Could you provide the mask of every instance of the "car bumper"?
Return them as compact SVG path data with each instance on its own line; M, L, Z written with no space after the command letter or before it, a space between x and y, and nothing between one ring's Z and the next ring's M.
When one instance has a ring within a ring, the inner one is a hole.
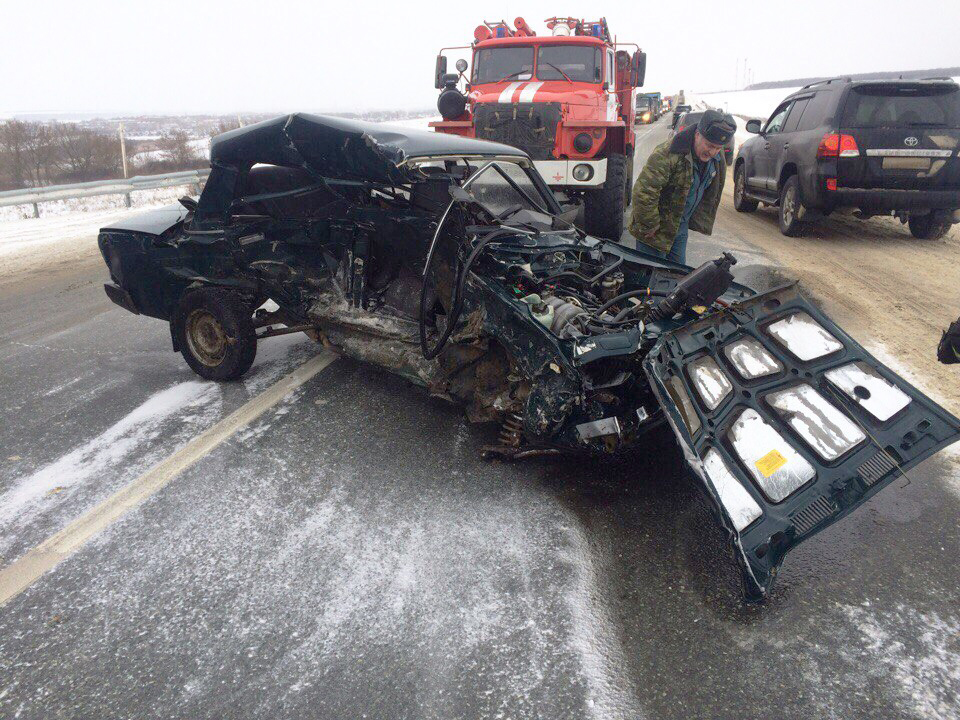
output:
M938 191L878 189L874 190L839 188L835 191L824 191L826 202L835 206L853 206L865 209L876 210L950 209L960 208L960 191Z
M140 312L130 294L118 285L114 283L105 283L104 289L109 299L119 306L138 316Z
M550 160L534 161L534 165L547 184L552 187L562 187L574 189L579 188L591 188L601 186L606 181L606 173L607 159L591 160ZM592 168L593 172L589 180L581 181L574 178L573 173L574 168L579 165L586 165Z

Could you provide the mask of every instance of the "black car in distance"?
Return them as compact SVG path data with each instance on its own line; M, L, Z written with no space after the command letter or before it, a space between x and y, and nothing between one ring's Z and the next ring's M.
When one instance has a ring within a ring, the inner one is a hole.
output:
M741 144L734 168L734 204L739 212L753 212L760 203L779 206L780 232L791 237L801 235L806 224L842 208L853 208L858 218L892 214L908 225L914 237L936 240L946 234L952 224L960 221L960 87L952 79L856 81L846 78L836 78L807 85L784 100L765 123L751 119L745 128L758 136Z

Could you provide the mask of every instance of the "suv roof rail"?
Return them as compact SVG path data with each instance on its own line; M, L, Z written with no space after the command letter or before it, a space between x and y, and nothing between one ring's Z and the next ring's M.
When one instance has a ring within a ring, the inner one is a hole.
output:
M838 77L829 78L817 81L805 85L800 89L806 89L815 86L825 84L830 84L836 82L852 82L852 78L848 76L844 76Z
M953 81L954 79L949 76L933 76L931 77L927 77L921 78L921 81Z

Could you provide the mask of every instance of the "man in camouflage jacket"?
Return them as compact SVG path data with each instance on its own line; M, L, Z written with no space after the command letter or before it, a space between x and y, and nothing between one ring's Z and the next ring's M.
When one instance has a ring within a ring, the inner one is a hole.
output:
M632 213L629 230L638 241L638 248L647 250L673 261L684 264L688 229L711 235L725 179L726 171L722 150L737 128L732 116L708 109L697 126L691 126L656 148L650 156L632 191Z

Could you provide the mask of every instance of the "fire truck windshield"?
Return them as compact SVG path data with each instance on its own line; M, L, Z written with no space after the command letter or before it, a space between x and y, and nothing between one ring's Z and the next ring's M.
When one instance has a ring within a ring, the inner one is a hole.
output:
M544 45L539 48L537 62L537 80L568 80L580 82L599 83L601 79L601 51L599 47L587 45Z
M473 78L472 82L476 84L489 83L494 83L506 80L528 80L532 78L534 55L534 47L495 47L479 49L475 55Z

